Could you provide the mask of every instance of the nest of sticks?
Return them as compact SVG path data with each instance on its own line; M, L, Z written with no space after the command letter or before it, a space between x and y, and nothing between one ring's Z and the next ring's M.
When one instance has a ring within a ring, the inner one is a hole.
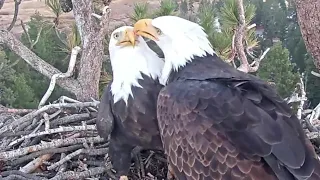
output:
M52 180L73 179L115 179L115 172L112 168L108 155L108 142L101 138L97 133L95 125L95 119L97 115L97 109L98 101L86 102L79 102L66 97L61 97L58 101L35 110L23 109L11 109L0 107L0 179L29 180L48 179ZM163 152L149 151L146 150L141 152L140 162L133 161L128 179L166 179L167 175L167 163Z
M44 180L48 179L52 180L75 179L100 179L111 180L116 179L115 174L108 156L108 142L100 137L97 133L95 125L95 119L97 115L97 107L100 101L80 102L64 96L53 103L34 110L26 109L10 109L0 106L0 179L9 180ZM144 150L141 154L140 160L132 162L129 178L131 180L158 180L167 179L168 168L165 156L162 152ZM302 114L302 125L306 132L307 136L313 144L317 154L320 154L320 135L319 130L320 124L318 118L320 114L320 103L315 109ZM310 119L317 119L311 122Z

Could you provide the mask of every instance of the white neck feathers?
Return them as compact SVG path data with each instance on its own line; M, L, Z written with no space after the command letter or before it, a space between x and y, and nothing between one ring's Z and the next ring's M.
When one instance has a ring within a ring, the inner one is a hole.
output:
M113 81L111 85L111 91L114 97L114 103L115 103L122 99L127 103L129 96L133 96L131 87L134 86L144 88L139 84L138 80L142 79L141 73L154 79L156 79L161 76L161 71L163 67L164 61L157 56L157 54L147 47L135 46L137 47L126 47L119 49L116 54L110 54L111 61L113 73Z

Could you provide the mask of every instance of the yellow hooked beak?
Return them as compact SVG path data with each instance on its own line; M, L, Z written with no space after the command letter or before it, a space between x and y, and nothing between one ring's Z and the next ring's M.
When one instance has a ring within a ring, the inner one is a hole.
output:
M116 44L118 46L132 46L134 47L136 43L136 36L133 30L134 29L126 29L123 36L121 37Z
M150 39L154 41L158 41L158 34L157 30L152 24L152 19L142 19L138 21L134 24L134 32L138 35L143 36Z

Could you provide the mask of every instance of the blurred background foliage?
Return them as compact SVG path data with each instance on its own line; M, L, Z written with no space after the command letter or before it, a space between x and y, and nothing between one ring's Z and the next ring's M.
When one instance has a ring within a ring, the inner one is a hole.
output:
M311 74L311 70L315 70L312 59L306 50L297 21L296 11L294 6L292 0L270 0L263 2L260 0L244 0L246 26L251 28L246 31L244 42L247 48L255 57L259 57L266 48L272 48L263 60L259 69L256 75L267 81L275 83L277 89L283 97L289 97L298 81L299 73L305 72L307 79L307 93L311 106L317 105L320 100L320 95L319 88L320 84L319 79ZM161 0L159 9L151 8L148 3L136 3L130 18L132 24L138 20L144 18L153 18L164 15L169 15L178 16L200 24L204 28L213 47L217 54L224 60L229 60L232 56L232 44L233 36L239 22L235 0L202 0L200 2L193 0ZM8 107L25 108L35 108L45 92L49 84L50 80L35 71L6 48L0 49L0 103ZM74 23L68 32L59 30L57 26L59 23L59 18L63 12L57 5L60 0L45 0L46 4L56 16L53 22L45 21L41 14L37 13L31 17L31 21L27 23L27 32L32 42L36 41L39 31L41 31L39 41L33 46L32 51L40 57L63 72L67 70L70 54L73 47L81 44L79 33ZM108 54L108 46L109 36L105 37L105 60L103 64L100 82L100 93L104 88L112 79L112 74L110 62ZM49 100L50 101L55 100L62 95L72 96L67 92L57 86ZM149 46L163 58L163 54L154 42L147 40ZM27 34L25 32L21 37L22 42L30 48L30 42ZM101 14L101 5L98 1L93 3L97 14ZM109 30L111 33L114 29ZM252 24L256 24L253 28Z

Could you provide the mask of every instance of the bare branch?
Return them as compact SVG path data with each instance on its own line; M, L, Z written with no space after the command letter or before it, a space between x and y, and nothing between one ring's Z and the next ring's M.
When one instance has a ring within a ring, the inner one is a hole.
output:
M9 125L0 128L0 134L1 134L11 129L13 129L22 123L23 123L29 120L50 109L55 108L68 108L66 107L72 108L81 107L96 106L100 103L98 102L85 102L83 103L67 103L53 104L47 105L43 107L38 110L28 114L25 116L15 121Z
M44 142L41 144L36 145L18 149L4 152L0 152L0 160L9 160L25 155L29 153L38 151L46 149L72 145L88 142L86 143L100 143L104 141L104 139L100 137L87 137L89 138L85 138L63 139L55 140L51 142Z
M320 74L314 71L311 71L311 74L317 77L320 77Z
M104 173L107 169L104 167L98 167L94 168L90 168L89 170L81 172L68 171L63 173L58 174L54 177L50 179L52 180L58 180L73 179L83 179L87 177L93 176Z
M66 162L72 159L72 158L81 154L96 155L100 155L107 154L109 148L103 148L101 149L80 149L68 155L64 158L48 167L47 168L48 170L52 170L58 167L59 166L60 166Z
M33 111L35 111L35 109L21 109L5 108L0 108L0 114L5 113L9 113L23 115L29 113Z
M243 1L244 0L236 0L237 7L239 15L239 24L235 33L235 45L238 56L240 61L241 61L241 65L237 69L244 72L249 72L250 67L246 56L244 47L243 42L245 30L245 25L246 25L244 12Z
M71 76L72 76L76 62L77 56L81 48L77 46L73 48L72 51L69 63L68 69L66 73L62 73L54 74L51 79L50 85L45 94L42 98L38 106L38 108L41 108L46 102L48 98L49 98L53 91L56 83L56 80L59 78L67 78Z
M61 73L59 70L54 67L43 60L34 53L20 42L19 40L15 38L13 34L6 30L0 30L0 44L4 44L24 60L37 71L49 78L50 78L55 74ZM70 92L77 94L80 88L81 90L79 83L75 80L67 79L63 79L58 81L58 84L63 88L64 88Z
M257 26L256 25L255 23L249 26L248 25L246 29L249 30Z
M19 170L20 171L26 173L30 173L34 172L37 168L43 164L43 162L49 160L52 156L54 154L46 154L44 155L43 155L37 158L30 162Z
M54 154L58 153L67 152L79 149L79 148L84 147L80 144L76 144L78 145L72 145L67 147L55 148L47 149L35 152L25 156L19 157L21 158L16 159L10 163L10 165L15 166L19 164L34 158L41 156L45 154Z
M302 73L300 77L300 83L298 83L298 84L300 88L300 94L302 99L306 99L306 95L305 88L303 80L304 76L304 73ZM302 118L302 112L305 101L306 100L301 100L299 105L298 108L297 114L297 118L300 119Z
M9 31L11 31L15 24L16 23L19 10L19 5L20 5L22 0L14 0L15 4L14 15L11 23L7 29ZM0 8L1 10L1 6Z
M45 135L58 133L67 132L74 132L81 131L92 130L96 130L96 129L95 125L88 125L86 126L75 126L65 127L61 127L54 129L49 129L45 131L36 133L33 133L22 137L10 143L9 146L12 146L26 139L28 139L34 137Z

